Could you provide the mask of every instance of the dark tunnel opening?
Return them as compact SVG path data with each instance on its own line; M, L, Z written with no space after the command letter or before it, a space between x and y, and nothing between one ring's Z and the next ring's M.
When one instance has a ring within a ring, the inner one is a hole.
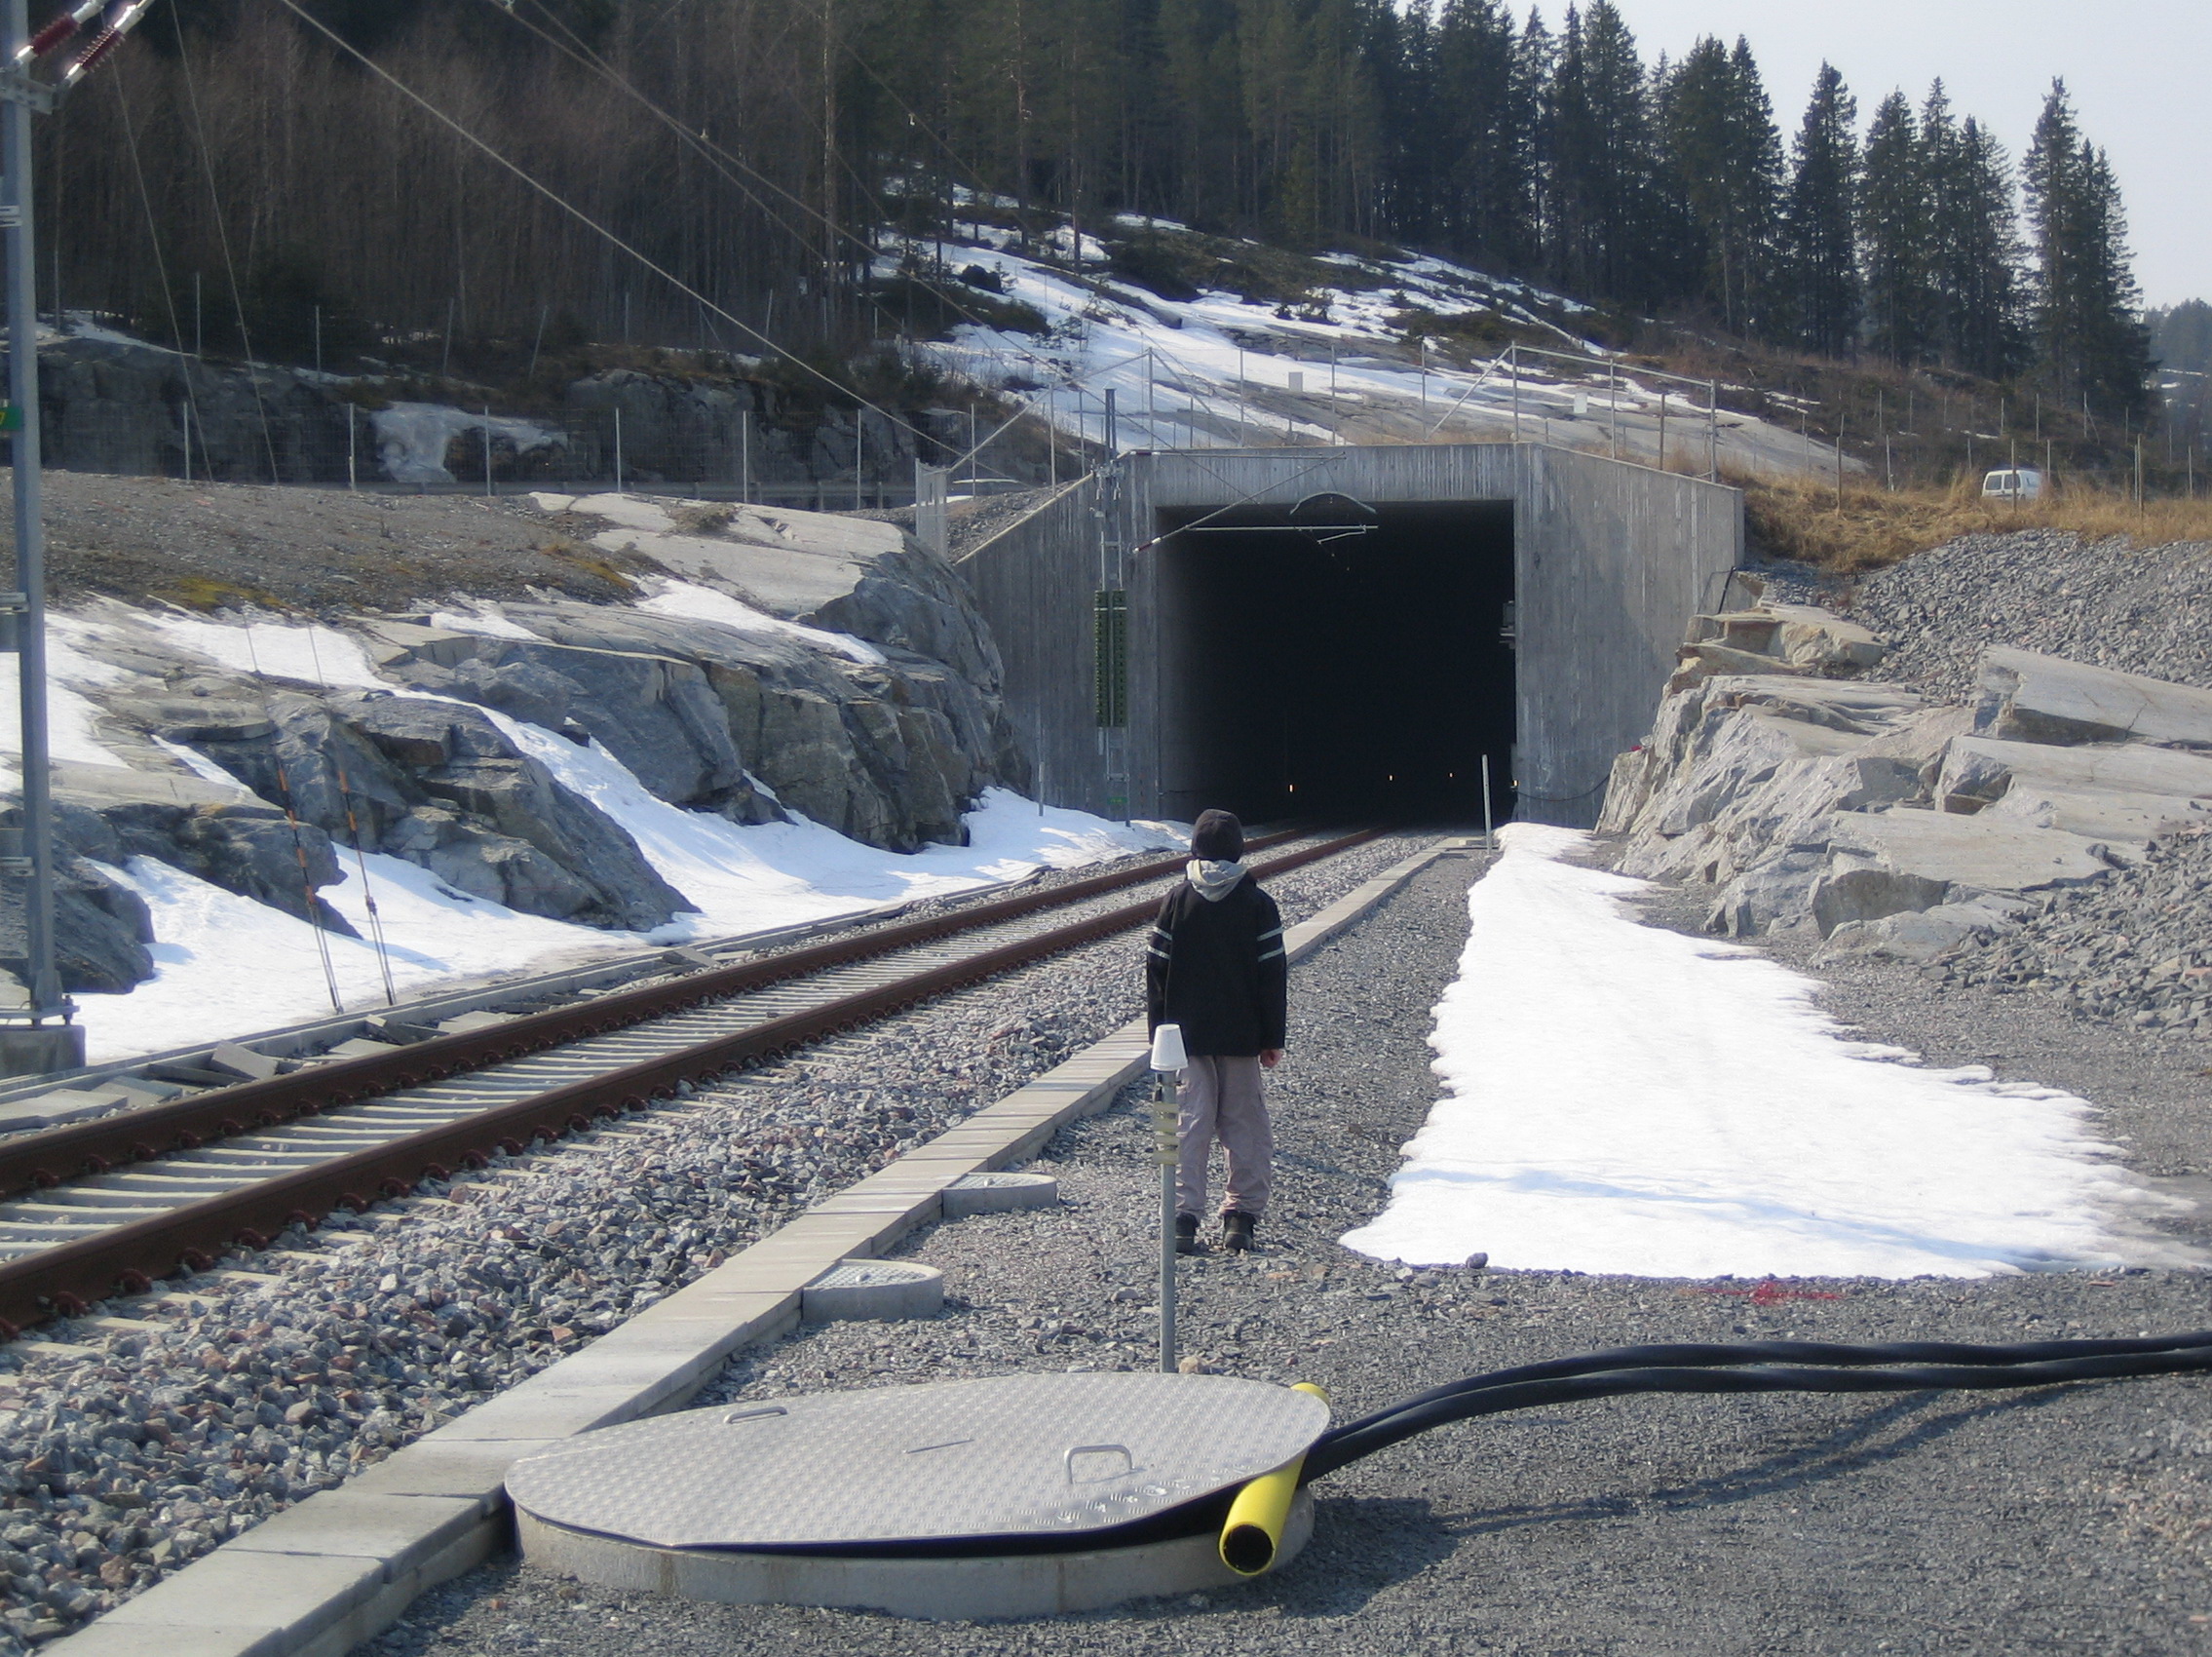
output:
M1210 517L1204 508L1163 517L1160 588L1164 742L1163 809L1181 818L1217 804L1254 821L1286 818L1479 822L1483 755L1489 755L1497 819L1510 816L1510 757L1515 731L1515 659L1508 631L1515 582L1510 501L1364 505L1334 495L1292 509L1246 507Z

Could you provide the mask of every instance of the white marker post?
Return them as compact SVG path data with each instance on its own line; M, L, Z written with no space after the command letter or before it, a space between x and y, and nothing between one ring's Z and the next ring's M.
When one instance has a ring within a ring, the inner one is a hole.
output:
M1161 1172L1162 1232L1160 1295L1161 1369L1163 1373L1177 1373L1175 1309L1176 1212L1176 1180L1179 1158L1178 1111L1179 1074L1188 1066L1180 1025L1166 1022L1155 1030L1150 1064L1158 1079L1153 1112L1158 1159Z

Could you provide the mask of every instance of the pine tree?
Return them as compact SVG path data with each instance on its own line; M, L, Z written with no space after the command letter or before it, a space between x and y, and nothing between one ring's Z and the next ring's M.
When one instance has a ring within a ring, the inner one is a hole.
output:
M1847 357L1855 351L1860 315L1860 289L1855 256L1854 201L1859 165L1855 133L1856 105L1836 69L1824 62L1794 147L1794 166L1784 217L1786 280L1794 338L1806 348L1833 357Z
M1879 106L1867 132L1858 197L1858 217L1869 349L1898 366L1915 366L1927 357L1936 307L1932 215L1927 162L1914 111L1901 93L1893 91Z
M1751 331L1762 319L1770 281L1781 176L1779 136L1748 43L1739 38L1733 53L1708 36L1699 40L1669 79L1661 98L1668 162L1688 213L1696 224L1702 252L1701 295L1732 331Z
M2148 405L2149 343L2125 242L2125 216L2108 158L2080 135L2063 81L2055 80L2034 133L2023 174L2035 248L2034 328L2040 370L2063 398L2111 416L2138 416Z
M1551 267L1572 291L1647 306L1669 296L1672 258L1658 235L1662 218L1646 78L1632 35L1612 0L1593 0L1586 20L1571 7L1550 97Z
M1437 173L1435 228L1442 248L1480 266L1502 271L1526 269L1534 257L1534 191L1528 164L1535 109L1517 73L1515 27L1498 0L1446 0L1433 36L1435 95L1430 123L1412 140L1433 158Z
M1988 378L2008 379L2024 366L2026 354L2022 292L2024 250L2019 240L2012 167L2001 144L1971 117L1958 124L1940 79L1933 84L1921 115L1922 146L1929 202L1932 306L1926 333L1936 357L1948 365Z

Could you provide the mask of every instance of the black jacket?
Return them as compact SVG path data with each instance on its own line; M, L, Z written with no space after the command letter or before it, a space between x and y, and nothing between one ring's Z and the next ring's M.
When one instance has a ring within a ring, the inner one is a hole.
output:
M1151 938L1147 963L1148 1017L1152 1027L1170 1021L1181 1025L1186 1050L1191 1056L1246 1057L1285 1046L1287 981L1281 919L1277 906L1248 873L1219 901L1209 901L1186 880L1164 901Z

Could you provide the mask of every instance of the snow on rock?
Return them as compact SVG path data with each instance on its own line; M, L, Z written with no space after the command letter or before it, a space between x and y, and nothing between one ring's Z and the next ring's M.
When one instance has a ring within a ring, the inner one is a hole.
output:
M701 907L649 934L612 932L523 913L447 886L425 868L392 856L341 851L342 881L321 892L361 936L316 933L306 922L147 857L100 870L143 899L153 919L155 978L123 995L80 995L92 1062L185 1047L213 1033L242 1034L328 1013L330 976L346 1010L362 1011L386 1004L374 932L380 927L392 979L402 995L447 981L580 959L594 953L763 930L963 892L1046 867L1067 867L1177 844L1168 833L1036 805L1003 790L992 790L967 819L972 844L903 855L880 851L805 821L742 828L707 814L684 812L655 799L602 751L587 751L534 728L503 721L527 752L564 762L562 776L631 831L655 867Z
M720 591L688 582L671 580L661 583L658 591L636 607L657 613L707 621L744 633L791 637L865 665L882 666L888 660L881 650L855 636L809 627L773 616Z
M455 477L446 464L453 441L472 434L480 443L488 425L494 449L504 443L518 455L564 443L560 435L524 420L469 413L448 405L400 402L371 412L369 421L376 440L380 464L389 480L400 482L455 482Z
M532 695L509 699L492 679L460 696L422 684L420 651L530 650L554 663L641 667L682 678L702 719L725 717L700 668L655 653L702 634L767 640L778 673L835 720L833 693L861 695L846 677L910 673L859 639L769 615L717 589L669 581L653 607L524 606L527 628L486 603L438 612L434 628L365 619L357 633L276 618L217 619L111 604L55 620L56 727L68 934L95 1059L120 1058L315 1016L330 1006L329 978L347 1008L382 1005L386 968L400 989L660 943L747 933L973 889L1047 867L1068 867L1178 843L1170 830L1037 808L977 770L978 784L945 803L946 843L904 852L864 843L806 816L805 774L782 765L782 724L746 725L747 760L792 783L769 823L695 808L627 761L645 711L619 675L597 689L622 709L599 741L596 704L561 699L548 670L515 681ZM828 722L802 733L823 768L851 771ZM615 629L610 650L547 641L590 623ZM326 926L319 935L294 873L294 835ZM571 716L539 724L500 703L570 708ZM725 683L738 686L743 660L711 653ZM648 742L634 753L640 766L669 757Z
M2128 1180L2085 1127L2086 1101L2053 1090L1994 1082L1986 1068L1925 1069L1906 1052L1854 1042L1812 1002L1817 983L1743 948L1640 924L1624 902L1646 884L1575 862L1590 841L1579 831L1519 825L1505 829L1506 855L1468 894L1471 932L1458 977L1438 1005L1432 1043L1447 1093L1408 1147L1386 1212L1343 1240L1362 1254L1415 1264L1456 1263L1482 1250L1495 1266L1659 1276L1974 1276L2163 1257L2158 1244L2122 1234L2129 1220L2178 1207Z

